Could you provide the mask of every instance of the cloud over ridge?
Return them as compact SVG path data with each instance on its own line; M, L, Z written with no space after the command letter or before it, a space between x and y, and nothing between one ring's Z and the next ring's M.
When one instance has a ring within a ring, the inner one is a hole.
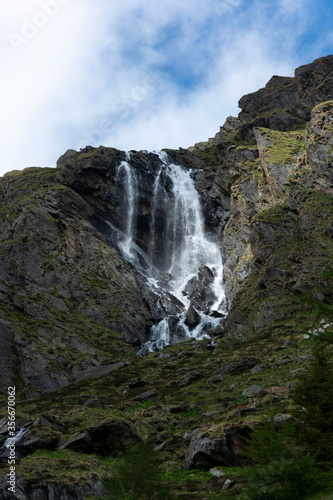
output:
M2 142L1 173L34 165L53 166L57 158L68 148L78 149L89 144L96 146L102 144L123 149L159 149L163 147L187 147L216 133L228 115L238 113L237 102L240 97L263 86L273 74L292 75L295 67L329 53L333 41L330 26L332 11L329 1L299 0L274 0L268 4L263 0L190 0L186 3L173 0L125 0L121 2L101 0L3 0L0 4L0 52L2 63L1 97L2 101L0 120Z

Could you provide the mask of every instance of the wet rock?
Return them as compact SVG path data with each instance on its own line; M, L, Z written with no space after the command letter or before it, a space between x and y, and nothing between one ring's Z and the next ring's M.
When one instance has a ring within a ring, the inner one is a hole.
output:
M193 306L190 306L187 311L186 316L185 323L189 328L191 330L193 329L200 324L201 320L201 318L199 314L195 309Z
M205 344L205 349L206 349L210 351L214 351L217 347L217 345L218 345L216 340L212 340L210 341ZM210 330L207 331L210 332Z
M224 335L224 330L222 326L219 326L215 328L207 331L208 334L212 337L223 337Z
M211 286L214 280L214 275L211 269L205 265L201 265L199 269L197 277L193 277L187 284L185 288L185 292L188 297L191 301L191 305L199 309L200 310L204 310L215 302L216 298L212 289Z

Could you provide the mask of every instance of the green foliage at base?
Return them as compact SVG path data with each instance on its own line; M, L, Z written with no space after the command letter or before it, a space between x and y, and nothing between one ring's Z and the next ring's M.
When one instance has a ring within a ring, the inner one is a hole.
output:
M294 437L295 427L291 424L284 424L281 429L272 418L254 431L248 446L247 456L256 463L256 467L248 468L247 473L248 485L243 496L243 500L298 500L305 499L310 494L323 490L325 474L317 466L314 457L304 453L302 448L297 445Z
M247 500L298 500L305 499L310 494L320 491L323 487L322 473L315 467L314 458L308 455L298 458L278 460L274 460L270 462L265 466L252 470L248 477L250 482L245 495L243 498Z
M110 464L112 468L112 477L105 484L105 494L104 498L108 500L171 500L171 497L162 481L162 475L159 467L157 454L148 444L137 444L119 460L113 460Z

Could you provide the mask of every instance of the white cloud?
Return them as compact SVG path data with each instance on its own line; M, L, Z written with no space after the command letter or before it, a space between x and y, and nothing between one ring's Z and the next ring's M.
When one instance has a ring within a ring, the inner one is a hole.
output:
M90 143L94 145L104 144L125 149L156 149L164 147L185 147L214 135L229 114L237 114L237 102L242 95L262 87L273 74L291 74L294 68L324 54L317 53L319 36L311 42L308 59L304 60L297 50L306 30L313 0L290 2L278 0L268 4L262 0L206 0L190 0L183 2L176 0L125 0L121 2L101 0L3 0L0 4L0 53L2 64L0 129L2 142L0 172L33 165L50 166L68 148L78 148Z

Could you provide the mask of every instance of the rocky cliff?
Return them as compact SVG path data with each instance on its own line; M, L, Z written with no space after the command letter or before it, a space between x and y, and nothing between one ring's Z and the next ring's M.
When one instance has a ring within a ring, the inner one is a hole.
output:
M236 465L254 416L272 400L280 414L288 411L288 388L294 372L301 371L309 352L302 335L314 325L313 303L332 305L333 293L330 274L333 252L333 136L333 56L328 56L296 69L294 78L273 76L264 88L239 100L240 116L228 118L215 137L186 150L164 150L173 162L192 172L202 205L206 230L217 238L222 248L228 313L212 341L186 342L140 359L134 355L138 346L149 338L150 327L178 307L172 296L161 303L137 270L119 251L116 241L128 209L126 183L119 183L119 165L129 158L124 152L104 147L68 151L58 160L57 169L32 168L7 174L0 180L1 268L0 295L0 384L4 402L8 386L15 385L20 402L19 424L32 425L21 446L23 455L29 455L20 463L19 498L83 498L97 494L107 469L97 458L107 440L106 455L116 456L128 437L135 441L149 437L158 446L168 471L187 466L206 469L218 465ZM158 154L132 151L129 162L141 180L134 244L145 253L149 249L154 180L162 162ZM45 469L63 470L64 460L73 471L60 474L56 485ZM157 228L166 226L165 213L154 213ZM162 245L162 232L157 229L153 240L158 250ZM194 283L204 283L207 276L202 270ZM91 472L80 472L82 460ZM250 396L245 390L259 386ZM0 432L6 437L5 419ZM69 487L75 481L81 488ZM7 497L2 483L2 498ZM58 450L44 454L43 449ZM292 370L284 372L288 362Z

